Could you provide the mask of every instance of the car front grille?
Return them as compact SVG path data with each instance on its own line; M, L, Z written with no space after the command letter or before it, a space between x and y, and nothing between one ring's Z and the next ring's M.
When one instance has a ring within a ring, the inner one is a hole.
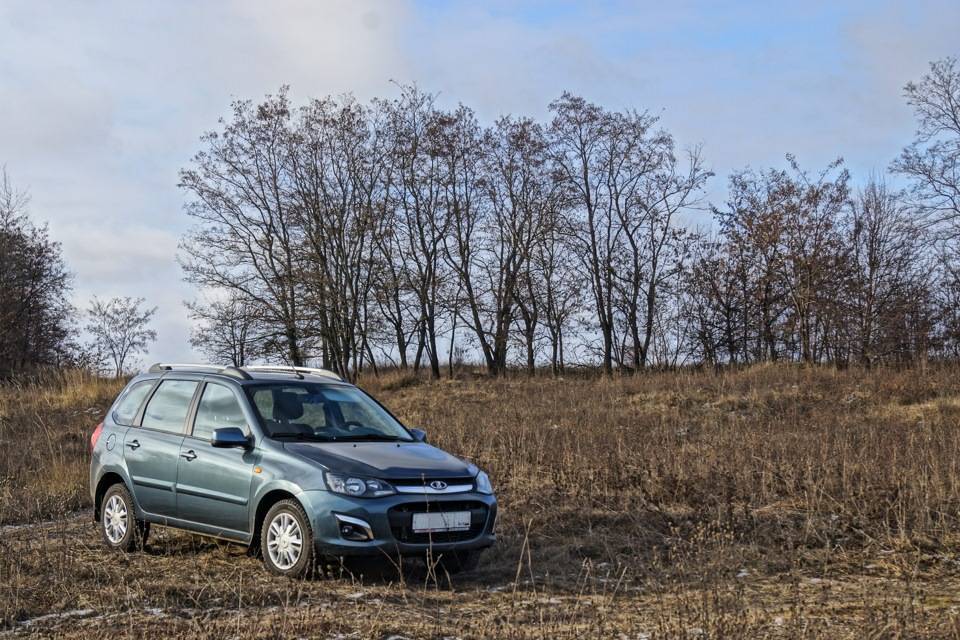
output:
M441 480L449 485L466 484L473 484L474 480L472 477L466 476L464 477L439 477L435 478L431 477L417 478L391 479L390 482L396 486L429 486L430 482L437 480Z
M432 495L462 493L471 492L474 488L474 477L459 477L433 478L425 477L423 478L413 478L389 481L395 486L398 493L414 495Z
M488 508L484 503L477 501L421 501L401 504L391 508L388 512L388 517L393 535L398 541L413 544L445 543L466 541L478 537L483 531L488 519ZM412 518L414 513L423 513L452 512L455 511L469 511L471 515L471 525L469 530L459 531L424 533L414 532L412 528Z

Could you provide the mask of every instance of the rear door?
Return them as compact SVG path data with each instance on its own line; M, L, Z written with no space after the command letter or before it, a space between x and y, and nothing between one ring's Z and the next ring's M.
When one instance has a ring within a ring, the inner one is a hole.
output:
M144 408L140 428L129 428L124 439L124 453L127 469L131 479L136 499L142 509L149 514L164 517L176 517L176 489L178 461L186 423L199 382L195 380L173 379L164 378L158 385Z
M207 382L200 394L191 432L181 443L177 484L177 518L206 527L212 527L228 535L239 533L249 533L249 505L253 472L258 456L253 449L213 447L210 443L213 430L218 428L235 427L250 435L251 431L242 400L231 386L214 382Z

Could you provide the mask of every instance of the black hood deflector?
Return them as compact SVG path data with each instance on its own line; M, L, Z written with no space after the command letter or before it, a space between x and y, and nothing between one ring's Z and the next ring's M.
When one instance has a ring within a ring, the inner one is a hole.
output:
M476 470L474 466L426 443L416 442L405 443L383 442L335 442L325 443L298 442L284 444L286 450L316 462L335 473L373 477L389 480L448 478L473 476Z

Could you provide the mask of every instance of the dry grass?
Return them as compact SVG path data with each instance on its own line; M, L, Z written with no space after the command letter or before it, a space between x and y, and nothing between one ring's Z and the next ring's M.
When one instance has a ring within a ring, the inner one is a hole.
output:
M451 579L415 565L402 571L351 565L354 576L294 582L271 578L239 550L171 531L157 532L145 554L105 556L87 517L0 531L0 630L82 637L109 626L119 635L239 637L264 636L573 638L578 637L933 637L960 638L960 372L955 368L871 372L767 366L720 374L706 371L652 374L635 378L466 380L429 383L398 375L364 383L404 420L427 429L432 443L475 460L492 474L501 503L500 542L477 573ZM104 408L117 385L69 381L57 388L1 390L0 521L13 522L56 517L86 503L86 436L99 417L84 412ZM34 620L39 616L65 612L72 615ZM14 498L29 494L29 506Z
M123 386L123 381L102 380L76 371L70 371L46 376L23 384L8 384L0 388L0 525L54 517L80 509L88 504L89 436Z

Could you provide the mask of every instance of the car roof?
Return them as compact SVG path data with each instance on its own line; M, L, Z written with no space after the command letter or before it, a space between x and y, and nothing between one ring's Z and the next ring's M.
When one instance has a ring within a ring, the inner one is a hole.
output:
M147 372L137 375L136 379L145 379L165 377L173 375L185 375L189 377L218 378L242 385L248 385L266 382L304 382L352 386L334 372L323 369L300 367L272 366L268 365L240 367L199 364L174 364L156 363Z

